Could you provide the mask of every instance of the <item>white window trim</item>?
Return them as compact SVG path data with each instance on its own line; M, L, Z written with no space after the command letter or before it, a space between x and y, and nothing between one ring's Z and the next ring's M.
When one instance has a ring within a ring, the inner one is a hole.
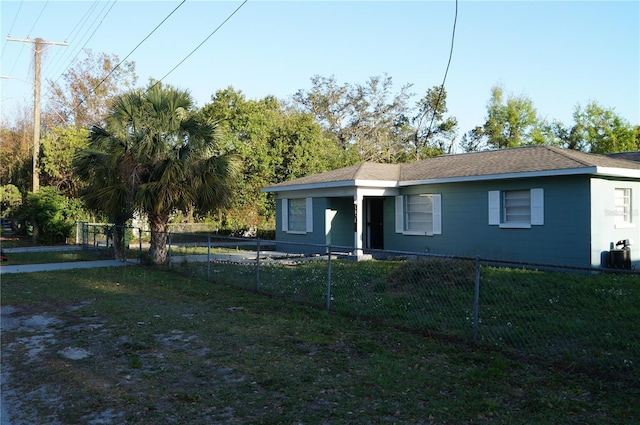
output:
M395 197L395 202L396 222L395 231L404 235L415 236L430 236L442 234L441 194L424 194L432 197L433 205L433 210L432 214L433 222L431 231L413 231L405 230L404 213L404 209L405 195L400 195Z
M544 189L540 188L533 188L529 190L531 203L530 208L530 223L505 223L503 220L503 214L501 206L501 194L505 191L488 191L488 225L496 225L500 228L511 229L528 229L534 226L539 226L544 225Z
M629 201L628 205L629 213L629 221L622 222L618 223L615 222L615 216L614 219L614 229L627 229L635 227L635 223L633 220L633 213L632 215L633 207L633 192L632 188L626 187L616 187L614 190L614 214L617 214L617 209L616 211L617 205L615 204L616 196L616 191L618 190L629 191Z
M288 220L289 210L288 199L283 197L281 205L281 217L282 215L281 224L282 224L281 229L284 232L290 234L305 234L313 232L313 202L312 198L306 198L306 227L304 231L289 230L288 226L289 226Z

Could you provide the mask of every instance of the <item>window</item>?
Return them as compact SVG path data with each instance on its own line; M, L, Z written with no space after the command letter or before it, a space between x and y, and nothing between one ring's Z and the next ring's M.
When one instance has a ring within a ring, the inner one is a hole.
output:
M503 211L504 223L525 223L530 224L531 218L531 199L529 190L520 190L516 191L503 191Z
M428 235L441 234L441 194L418 194L416 195L408 195L396 197L396 232L411 235Z
M631 188L615 188L614 207L614 225L619 226L631 225Z
M491 191L488 193L489 197L489 225L498 225L504 228L529 228L533 225L544 225L544 194L543 189L536 188L536 189L499 191Z
M289 233L300 234L309 233L313 231L312 202L312 198L295 198L291 199L282 199L282 231Z

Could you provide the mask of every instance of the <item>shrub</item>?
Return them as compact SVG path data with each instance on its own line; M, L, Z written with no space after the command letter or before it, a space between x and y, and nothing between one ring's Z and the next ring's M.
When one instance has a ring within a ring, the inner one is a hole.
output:
M32 233L35 232L35 237L39 243L63 243L71 235L74 228L75 220L81 209L76 200L69 200L64 196L57 194L54 187L43 187L36 193L31 193L27 196L26 203L21 207L20 219L25 222Z
M22 196L18 188L11 184L7 184L9 185L0 186L0 211L2 211L3 216L10 217L14 212L22 203Z

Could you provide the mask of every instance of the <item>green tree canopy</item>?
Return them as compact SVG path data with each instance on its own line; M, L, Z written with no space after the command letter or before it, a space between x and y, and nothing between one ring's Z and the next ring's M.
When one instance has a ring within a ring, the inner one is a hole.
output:
M76 220L81 218L82 210L78 201L64 196L58 193L54 187L45 186L35 193L29 193L26 197L26 201L16 211L17 218L27 225L23 227L25 229L30 228L32 232L33 242L38 243L52 244L65 242L68 237L70 237Z
M575 123L569 134L573 133L574 142L577 148L584 151L594 153L609 153L630 151L638 149L634 127L620 116L611 108L606 108L594 101L587 104L584 108L579 105L576 107L573 115Z
M18 188L15 185L9 184L8 185L0 186L0 212L3 217L10 217L22 203L22 195Z
M77 152L87 147L89 143L88 136L90 132L86 129L78 129L73 126L51 128L41 142L41 159L40 163L41 173L41 178L44 184L48 186L54 186L58 190L72 197L77 197L82 186L82 183L75 174L73 166L73 160Z
M417 102L413 115L410 119L402 117L396 124L397 129L402 135L400 144L402 153L398 155L398 162L408 162L414 160L418 160L446 153L451 153L453 148L457 132L458 123L456 117L444 117L448 110L446 104L447 93L445 88L441 86L435 86L427 90L426 94Z
M174 213L194 211L203 214L225 205L231 197L239 169L235 156L222 154L216 125L196 113L193 100L188 92L157 83L144 90L135 90L116 97L110 110L105 128L93 127L90 133L90 145L77 156L75 164L78 174L88 182L88 186L83 192L83 198L89 207L104 213L118 222L131 217L135 210L148 218L151 231L150 255L154 263L166 262L167 224Z
M346 151L354 151L360 161L368 161L392 163L410 161L450 151L456 136L457 120L453 117L446 117L446 90L438 86L429 89L423 98L417 101L414 108L409 107L409 102L413 94L409 92L411 84L404 85L398 92L393 92L393 81L389 75L370 77L366 84L339 84L334 77L313 76L312 87L309 91L300 90L293 97L293 106L300 110L312 114L327 134L336 139L339 146Z
M265 216L269 220L274 214L273 202L267 194L259 192L261 188L279 182L343 166L351 163L346 153L336 145L335 139L326 136L310 114L285 108L276 98L268 97L258 100L246 99L242 92L229 88L217 91L212 97L210 102L202 108L201 112L205 118L218 123L225 152L236 153L242 159L243 169L240 186L232 198L230 208L226 209L222 224L234 228L256 227L263 225L262 221Z
M504 88L496 84L491 91L491 98L487 106L487 113L486 120L483 126L483 134L489 147L497 149L534 144L543 144L544 140L541 135L537 113L532 101L528 97L508 95L505 99Z

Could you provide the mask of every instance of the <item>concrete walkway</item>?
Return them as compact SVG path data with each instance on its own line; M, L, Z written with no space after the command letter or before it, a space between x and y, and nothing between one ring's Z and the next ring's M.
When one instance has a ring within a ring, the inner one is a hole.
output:
M139 264L137 260L133 261L109 260L102 260L98 261L83 261L59 263L33 264L29 264L9 266L0 266L0 275L15 273L42 272L47 271L66 270L86 268L109 267L115 267L133 265Z
M48 271L78 269L81 268L114 267L125 266L138 264L138 260L129 260L125 261L117 260L98 260L96 261L82 261L58 263L33 264L13 265L0 265L0 275L16 273L41 272ZM8 255L12 253L39 252L66 251L74 251L83 249L78 245L62 245L58 246L39 246L29 247L3 248L3 252Z

